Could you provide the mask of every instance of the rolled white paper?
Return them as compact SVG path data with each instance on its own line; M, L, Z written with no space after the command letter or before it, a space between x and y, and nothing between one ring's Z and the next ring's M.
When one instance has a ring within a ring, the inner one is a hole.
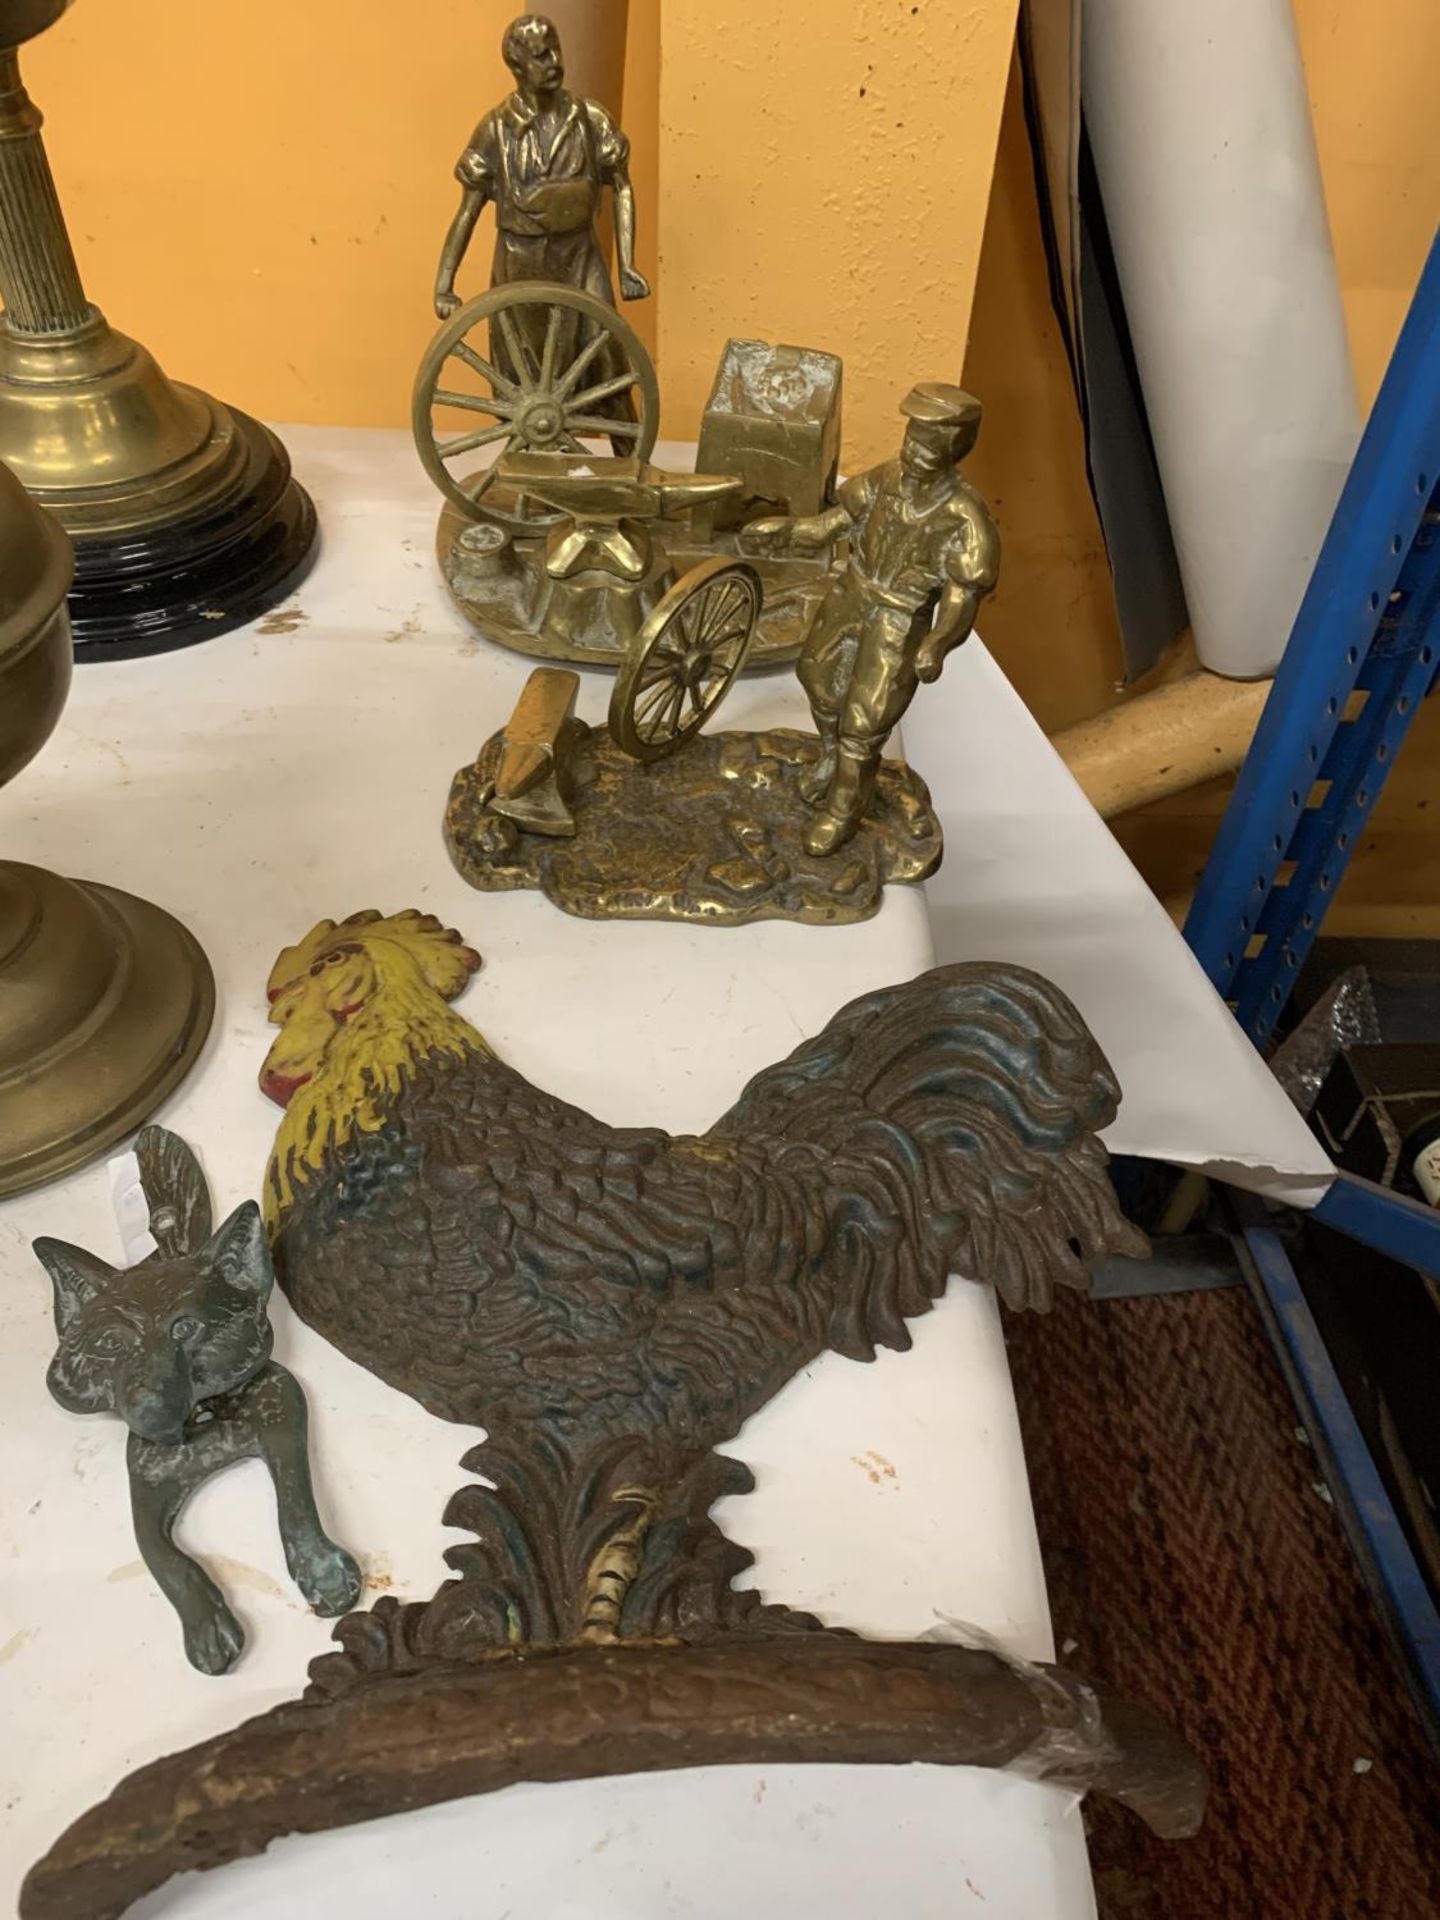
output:
M1199 654L1206 668L1237 677L1265 676L1277 666L1357 442L1360 416L1290 0L1209 0L1193 7L1168 0L1084 0L1082 82L1085 114Z

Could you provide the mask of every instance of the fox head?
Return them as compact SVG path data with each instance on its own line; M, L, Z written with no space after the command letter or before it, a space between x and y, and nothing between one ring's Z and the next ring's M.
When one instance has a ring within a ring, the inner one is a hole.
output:
M152 1258L131 1269L117 1269L83 1249L55 1239L37 1239L33 1248L53 1281L55 1322L61 1342L47 1374L50 1391L60 1404L72 1412L113 1412L123 1417L132 1432L148 1440L173 1443L183 1438L186 1422L201 1402L241 1387L267 1362L273 1345L266 1307L275 1278L258 1206L249 1201L238 1208L198 1251L183 1258Z

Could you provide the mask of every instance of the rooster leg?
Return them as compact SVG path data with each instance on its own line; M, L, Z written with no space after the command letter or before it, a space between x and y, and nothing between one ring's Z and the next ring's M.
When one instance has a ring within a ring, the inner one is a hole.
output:
M626 1597L639 1571L645 1543L658 1497L647 1489L629 1486L617 1490L613 1500L633 1507L633 1513L607 1540L591 1561L586 1574L583 1617L578 1638L583 1644L610 1645L620 1640L619 1628Z

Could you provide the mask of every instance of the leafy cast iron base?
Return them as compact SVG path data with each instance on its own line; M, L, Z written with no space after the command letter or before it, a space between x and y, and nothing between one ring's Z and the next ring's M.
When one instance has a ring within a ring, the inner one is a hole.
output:
M711 1454L682 1486L657 1493L644 1450L619 1442L578 1468L553 1440L518 1461L481 1445L463 1463L497 1483L464 1487L445 1514L477 1535L447 1555L458 1574L430 1602L403 1604L388 1596L336 1626L341 1650L315 1660L306 1697L135 1772L73 1825L26 1877L21 1920L108 1920L175 1874L250 1856L284 1834L325 1830L527 1781L549 1781L737 1762L930 1762L995 1767L1121 1799L1163 1837L1185 1837L1199 1828L1206 1792L1201 1766L1157 1717L1071 1674L960 1645L867 1642L731 1585L751 1558L707 1517L712 1502L753 1484L743 1464Z

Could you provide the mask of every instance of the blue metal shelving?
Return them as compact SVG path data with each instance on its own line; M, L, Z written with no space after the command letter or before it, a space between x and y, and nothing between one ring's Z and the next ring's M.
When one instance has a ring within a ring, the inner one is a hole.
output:
M1266 1045L1416 712L1440 671L1440 244L1432 248L1186 924L1185 938L1257 1047ZM1440 1725L1440 1618L1345 1395L1279 1235L1262 1207L1240 1196L1236 1210L1250 1277L1312 1440L1327 1468L1351 1542L1406 1661L1418 1698ZM1440 1213L1352 1175L1339 1174L1313 1216L1410 1266L1440 1278Z
M1435 1735L1440 1738L1440 1614L1322 1338L1282 1239L1263 1204L1250 1195L1236 1194L1232 1202L1245 1253L1242 1263L1343 1527L1400 1660L1416 1703Z
M1255 1044L1266 1043L1422 698L1435 682L1440 641L1440 244L1436 240L1312 575L1256 734L1185 925L1185 938Z

